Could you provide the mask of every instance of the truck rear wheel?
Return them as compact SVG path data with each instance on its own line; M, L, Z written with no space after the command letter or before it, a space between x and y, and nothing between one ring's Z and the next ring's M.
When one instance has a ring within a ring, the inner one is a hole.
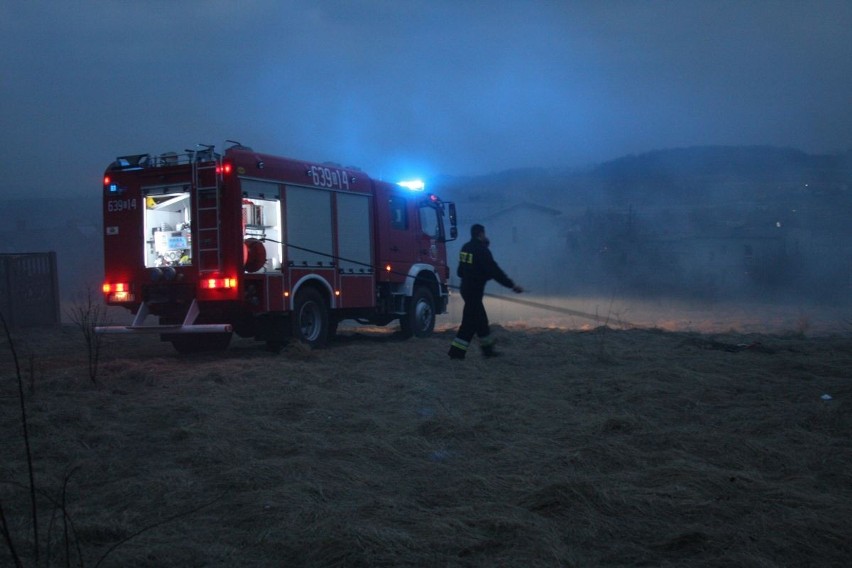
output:
M434 330L436 314L435 301L432 292L426 286L420 286L415 289L413 294L409 301L407 313L400 317L400 326L402 335L407 338L412 336L421 337L428 337Z
M325 300L319 292L312 288L306 288L299 291L295 298L294 309L291 315L291 326L292 336L298 340L309 345L314 348L323 347L327 342L329 330L329 315Z

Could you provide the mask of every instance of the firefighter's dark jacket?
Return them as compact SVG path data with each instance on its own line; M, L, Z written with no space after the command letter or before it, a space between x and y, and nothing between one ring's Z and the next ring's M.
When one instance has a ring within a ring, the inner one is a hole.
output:
M461 290L463 294L477 295L481 296L484 292L485 284L492 278L502 285L510 288L514 287L514 283L495 262L491 253L487 246L480 240L474 238L463 245L460 253L457 274L461 279Z

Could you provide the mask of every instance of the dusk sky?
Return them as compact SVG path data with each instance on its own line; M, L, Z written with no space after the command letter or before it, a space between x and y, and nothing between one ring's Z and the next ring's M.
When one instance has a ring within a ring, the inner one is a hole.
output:
M0 2L0 57L2 61L0 198L96 194L103 169L119 154L176 152L204 142L223 150L225 139L237 140L259 151L302 159L358 165L373 176L389 178L484 174L513 168L578 166L657 149L701 145L771 145L792 147L816 154L852 150L852 2L845 0L704 1L384 0L351 1L253 0L17 1Z

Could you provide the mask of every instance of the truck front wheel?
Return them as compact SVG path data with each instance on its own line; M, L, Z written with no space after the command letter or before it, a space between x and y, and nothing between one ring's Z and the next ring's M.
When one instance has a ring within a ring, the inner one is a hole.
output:
M299 291L294 301L294 309L291 315L291 324L292 336L298 340L307 344L314 348L323 347L327 342L329 331L329 315L325 300L319 292L312 288L306 288Z
M415 290L408 303L408 309L406 314L400 317L400 327L402 335L407 338L412 336L421 337L428 337L434 330L436 314L435 301L432 292L426 286L418 286Z

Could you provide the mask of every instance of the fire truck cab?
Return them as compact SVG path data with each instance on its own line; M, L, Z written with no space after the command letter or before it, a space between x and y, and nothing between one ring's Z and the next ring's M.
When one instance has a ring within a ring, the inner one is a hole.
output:
M99 333L157 333L181 352L227 348L233 333L267 342L271 348L279 348L291 337L315 346L323 346L343 319L384 326L398 319L404 336L428 336L434 328L436 315L447 310L449 270L445 243L457 237L455 207L415 185L404 186L373 179L356 168L309 162L263 154L236 143L220 155L210 145L180 153L144 154L118 157L105 171L103 183L105 278L103 290L108 305L125 307L135 315L131 325L97 327ZM159 320L155 326L145 322L149 315Z

